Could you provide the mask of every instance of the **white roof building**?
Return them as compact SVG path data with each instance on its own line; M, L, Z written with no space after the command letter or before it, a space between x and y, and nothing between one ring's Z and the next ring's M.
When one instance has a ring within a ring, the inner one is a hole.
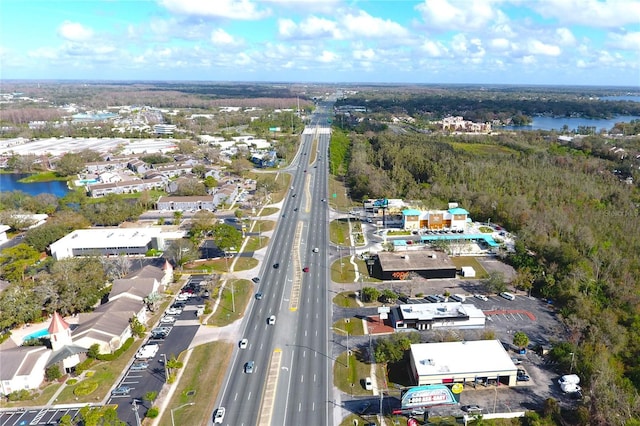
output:
M50 245L51 255L57 260L70 257L87 256L128 255L143 255L152 248L162 250L164 240L161 235L161 228L93 228L89 229L76 230Z
M407 304L400 305L396 308L392 309L392 317L395 328L401 329L406 328L414 328L420 330L429 330L439 328L476 328L485 326L486 317L483 311L472 304L465 304L458 302L443 302L441 303L429 303Z
M493 379L504 385L516 385L517 368L499 340L481 340L474 341L431 343L417 344L411 345L410 354L411 369L418 385L464 383L464 384L485 383Z

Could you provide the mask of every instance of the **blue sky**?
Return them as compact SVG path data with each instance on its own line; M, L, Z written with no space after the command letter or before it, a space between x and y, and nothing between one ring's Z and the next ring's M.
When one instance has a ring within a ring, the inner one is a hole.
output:
M640 0L374 0L370 1L316 0L103 0L0 0L0 79L158 80L411 83L601 85L640 86Z

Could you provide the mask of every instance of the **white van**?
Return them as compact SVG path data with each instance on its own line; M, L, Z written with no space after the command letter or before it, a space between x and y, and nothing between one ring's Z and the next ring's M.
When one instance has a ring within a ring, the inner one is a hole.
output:
M499 294L501 295L500 296L508 300L514 300L515 298L516 297L512 294L508 292L503 292Z

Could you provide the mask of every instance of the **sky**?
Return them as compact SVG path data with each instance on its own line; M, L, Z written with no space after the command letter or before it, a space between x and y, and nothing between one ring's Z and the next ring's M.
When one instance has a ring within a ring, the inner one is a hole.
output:
M72 80L251 81L329 83L385 83L640 86L640 0L189 0L0 0L0 79Z

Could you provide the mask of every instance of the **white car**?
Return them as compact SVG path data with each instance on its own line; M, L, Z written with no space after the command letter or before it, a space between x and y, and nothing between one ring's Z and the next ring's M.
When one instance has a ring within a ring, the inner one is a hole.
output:
M366 377L365 382L365 389L369 391L373 390L372 381L371 377Z
M475 294L474 297L480 300L484 301L488 301L488 299L485 295L479 294Z
M166 312L165 311L166 315L179 315L182 313L182 309L173 307L171 307Z
M274 325L276 320L276 319L275 315L271 315L268 319L268 324L270 325Z
M510 300L514 300L515 298L516 297L512 294L508 292L501 292L499 295L505 299Z
M165 316L160 319L160 323L166 323L171 324L175 323L176 319L175 317L171 316Z
M214 423L217 424L222 424L224 419L225 413L225 408L223 407L219 407L216 411L214 418Z
M187 301L189 298L189 294L187 293L182 293L177 296L176 300L181 301Z
M248 345L248 339L244 338L239 343L240 350L241 349L246 349Z
M317 247L316 246L313 250L314 253L318 253L319 252L319 248Z

